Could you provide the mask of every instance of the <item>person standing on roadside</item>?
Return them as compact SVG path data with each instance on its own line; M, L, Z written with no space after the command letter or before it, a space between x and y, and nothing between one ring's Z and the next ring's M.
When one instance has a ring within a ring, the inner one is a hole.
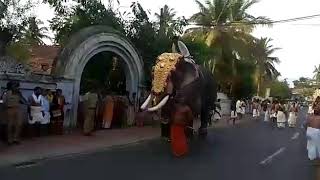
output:
M20 110L20 104L21 104L25 102L25 100L19 90L19 83L17 82L9 82L7 86L7 91L3 96L3 103L4 103L7 116L7 139L8 145L11 145L15 143L18 144L20 143L20 135L23 123L23 120L22 113Z
M97 93L93 92L94 91L90 91L84 95L84 103L85 115L83 131L85 136L91 136L94 129L94 128L96 113L97 101L98 103L98 97Z
M42 89L39 87L35 87L34 90L33 94L28 98L29 105L28 109L29 119L28 124L29 122L29 133L32 137L36 132L36 136L38 136L42 133L40 133L41 129L41 122L45 121L44 120L44 115L43 106L42 108L43 102Z
M234 123L232 124L235 125L235 122L237 117L236 106L236 102L234 98L232 98L231 102L230 106L231 104L230 110L231 108L231 115L229 120L228 121L228 125L230 120Z
M239 119L239 121L242 117L242 104L240 100L240 98L236 103L236 110L237 116Z
M43 97L42 100L42 108L44 113L43 120L44 121L40 122L41 126L41 134L44 135L48 135L49 131L50 117L51 119L50 110L50 95L49 97L50 90L43 90L42 97Z

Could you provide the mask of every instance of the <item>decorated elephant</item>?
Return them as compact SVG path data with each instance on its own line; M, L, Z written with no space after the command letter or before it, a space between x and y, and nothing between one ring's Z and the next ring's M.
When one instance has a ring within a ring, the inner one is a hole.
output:
M200 116L201 124L199 131L199 135L205 136L207 133L207 126L209 118L209 112L214 109L217 93L215 81L212 74L205 68L189 61L185 60L186 57L182 54L176 53L164 53L157 57L155 66L153 67L152 78L152 87L151 92L146 101L142 104L141 109L145 111L152 112L157 111L161 109L162 117L168 119L172 130L172 126L178 124L185 128L187 126L192 126L192 123L188 117L188 109L192 112L193 118ZM176 118L180 112L186 113L184 117L185 121Z

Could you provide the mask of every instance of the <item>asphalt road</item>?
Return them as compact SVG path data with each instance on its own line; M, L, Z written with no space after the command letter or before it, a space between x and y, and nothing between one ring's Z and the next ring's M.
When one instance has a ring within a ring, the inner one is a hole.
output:
M256 122L253 120L248 123L244 123L233 127L211 130L207 139L193 139L191 143L191 150L189 155L182 159L173 158L170 153L169 144L159 140L110 150L98 153L45 161L39 162L25 166L13 167L9 167L0 169L0 180L7 180L100 180L112 179L119 180L149 179L152 180L198 180L202 179L211 180L312 180L312 168L307 158L305 137L304 132L301 128L288 129L288 128L281 130L271 127L271 125L262 121ZM301 114L300 121L305 115Z

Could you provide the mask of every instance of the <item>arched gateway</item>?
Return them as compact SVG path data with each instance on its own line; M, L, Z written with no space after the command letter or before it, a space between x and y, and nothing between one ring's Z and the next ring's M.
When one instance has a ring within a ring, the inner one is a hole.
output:
M116 31L106 26L91 26L80 31L70 38L70 40L60 54L56 62L52 71L52 75L56 77L62 77L67 79L71 79L73 83L67 89L73 88L69 91L71 96L70 101L72 101L71 116L72 126L74 126L76 122L80 88L81 76L86 65L91 58L95 55L102 52L112 52L116 54L124 60L125 67L126 85L127 91L132 93L134 92L138 93L139 89L138 88L143 79L143 63L134 46L122 35Z

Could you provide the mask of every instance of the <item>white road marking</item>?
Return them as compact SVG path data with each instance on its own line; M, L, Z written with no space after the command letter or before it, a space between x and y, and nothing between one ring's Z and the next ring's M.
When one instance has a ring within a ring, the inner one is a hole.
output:
M294 140L298 138L300 134L301 133L297 132L292 136L291 140Z
M264 165L270 163L273 159L273 158L277 156L286 150L286 149L287 148L283 147L281 148L273 154L269 156L264 160L259 163L260 165Z

